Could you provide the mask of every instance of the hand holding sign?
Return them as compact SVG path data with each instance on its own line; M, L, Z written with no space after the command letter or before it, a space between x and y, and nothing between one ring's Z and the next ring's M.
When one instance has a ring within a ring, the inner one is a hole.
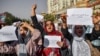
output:
M44 46L46 47L59 48L60 48L61 45L58 46L58 44L60 44L61 40L61 36L55 36L45 35L44 40ZM59 43L56 42L60 41Z

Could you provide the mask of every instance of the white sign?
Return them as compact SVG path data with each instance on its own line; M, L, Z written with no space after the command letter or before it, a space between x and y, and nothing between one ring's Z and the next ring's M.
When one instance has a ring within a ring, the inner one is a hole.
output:
M10 41L15 40L17 40L17 37L15 33L16 27L12 26L6 26L1 29L0 30L0 42Z
M72 25L93 25L92 19L92 15L93 11L92 8L71 8L73 9L68 9L67 12L68 17L67 18L67 24Z
M45 35L44 40L44 46L46 47L59 48L60 48L57 44L58 41L61 41L61 36L55 36Z
M37 19L39 22L43 21L43 17L44 16L37 14L36 13Z

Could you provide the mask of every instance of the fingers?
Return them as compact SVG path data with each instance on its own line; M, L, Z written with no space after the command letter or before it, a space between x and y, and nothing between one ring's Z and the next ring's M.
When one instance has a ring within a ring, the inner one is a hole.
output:
M32 6L32 10L35 10L37 7L37 5L35 4L33 5Z
M64 43L64 42L59 41L57 42L58 46L62 47Z

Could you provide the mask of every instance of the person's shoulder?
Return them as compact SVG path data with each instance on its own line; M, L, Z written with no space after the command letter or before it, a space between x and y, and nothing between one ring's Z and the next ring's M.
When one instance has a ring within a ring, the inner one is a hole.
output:
M32 40L35 40L41 37L41 34L39 30L38 29L34 29L34 32L32 32Z
M34 33L40 34L40 31L38 29L34 29L34 30L33 34Z

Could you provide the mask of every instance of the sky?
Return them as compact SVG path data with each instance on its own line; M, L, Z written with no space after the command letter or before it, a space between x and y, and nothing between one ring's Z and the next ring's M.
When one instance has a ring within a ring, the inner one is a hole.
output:
M36 13L39 14L42 12L48 13L47 12L47 0L0 0L0 13L7 12L8 12L15 16L23 19L24 18L30 18L31 14L31 8L33 4L37 4L37 6Z

